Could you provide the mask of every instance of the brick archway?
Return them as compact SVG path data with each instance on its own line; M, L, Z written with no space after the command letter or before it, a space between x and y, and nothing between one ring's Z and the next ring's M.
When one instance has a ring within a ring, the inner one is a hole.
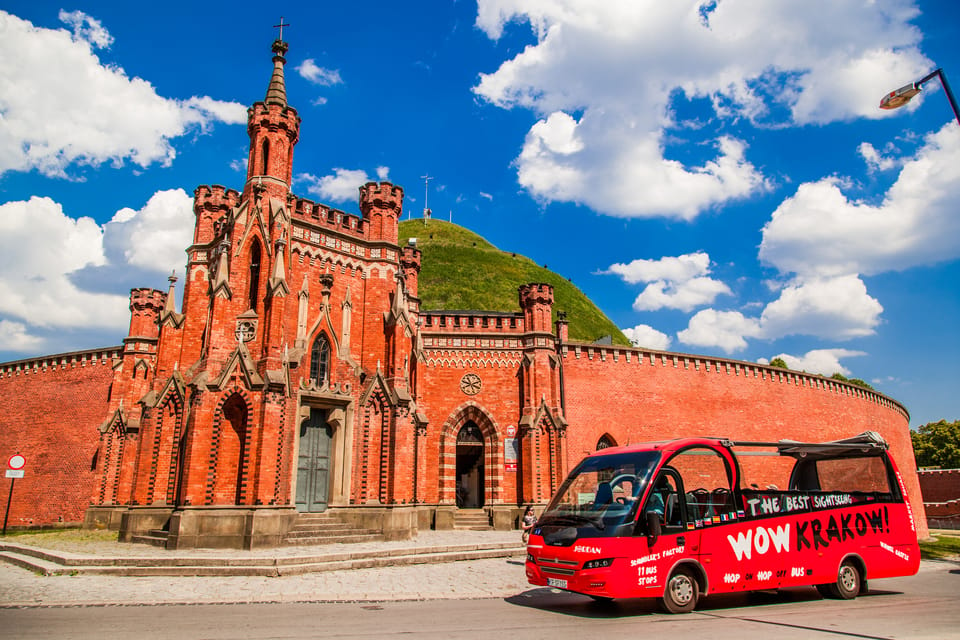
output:
M504 472L503 447L501 430L495 420L491 418L489 412L475 402L467 402L455 409L444 423L440 435L439 467L441 471L439 479L439 502L443 505L456 505L456 467L457 437L461 428L469 422L476 424L484 437L484 465L485 469L484 500L485 505L501 504Z

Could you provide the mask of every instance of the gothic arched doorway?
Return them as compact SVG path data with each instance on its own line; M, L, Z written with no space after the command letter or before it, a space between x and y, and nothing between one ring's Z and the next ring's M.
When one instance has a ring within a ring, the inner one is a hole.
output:
M326 510L329 502L329 474L331 453L332 429L327 423L327 412L321 409L311 408L309 418L302 423L300 430L295 505L298 512L322 512Z
M458 508L482 508L484 504L485 471L484 466L485 449L483 435L480 429L474 422L469 421L458 432L456 444L456 500Z

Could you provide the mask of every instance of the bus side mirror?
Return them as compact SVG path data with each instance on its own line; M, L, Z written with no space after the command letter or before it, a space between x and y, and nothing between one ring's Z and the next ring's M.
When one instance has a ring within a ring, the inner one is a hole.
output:
M646 512L647 530L647 535L648 543L651 547L656 541L661 534L661 528L660 515L653 511Z

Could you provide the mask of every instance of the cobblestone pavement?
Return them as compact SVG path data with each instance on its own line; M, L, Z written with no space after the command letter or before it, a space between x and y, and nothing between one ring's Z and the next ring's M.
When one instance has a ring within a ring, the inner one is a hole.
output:
M324 572L282 577L135 577L88 575L66 576L42 576L0 562L0 606L65 606L188 603L319 602L377 601L506 597L532 589L526 582L522 558L492 559ZM425 531L412 541L406 541L279 548L240 552L233 550L191 550L168 552L146 546L98 541L68 541L44 540L42 546L64 552L109 556L139 556L230 557L242 554L247 557L283 557L402 548L518 541L519 532ZM17 543L32 543L22 537Z

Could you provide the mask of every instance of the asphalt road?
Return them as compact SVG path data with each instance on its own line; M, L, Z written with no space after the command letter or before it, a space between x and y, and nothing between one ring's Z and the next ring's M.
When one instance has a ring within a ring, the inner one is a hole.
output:
M742 640L752 638L786 640L796 638L924 638L935 639L960 638L960 564L924 562L918 576L870 581L871 593L851 601L822 600L813 588L706 598L694 613L683 615L662 614L653 601L638 600L598 604L582 596L545 589L528 589L506 598L318 604L173 605L0 608L0 638L185 638L388 638L392 637L437 638L620 638L655 637Z

